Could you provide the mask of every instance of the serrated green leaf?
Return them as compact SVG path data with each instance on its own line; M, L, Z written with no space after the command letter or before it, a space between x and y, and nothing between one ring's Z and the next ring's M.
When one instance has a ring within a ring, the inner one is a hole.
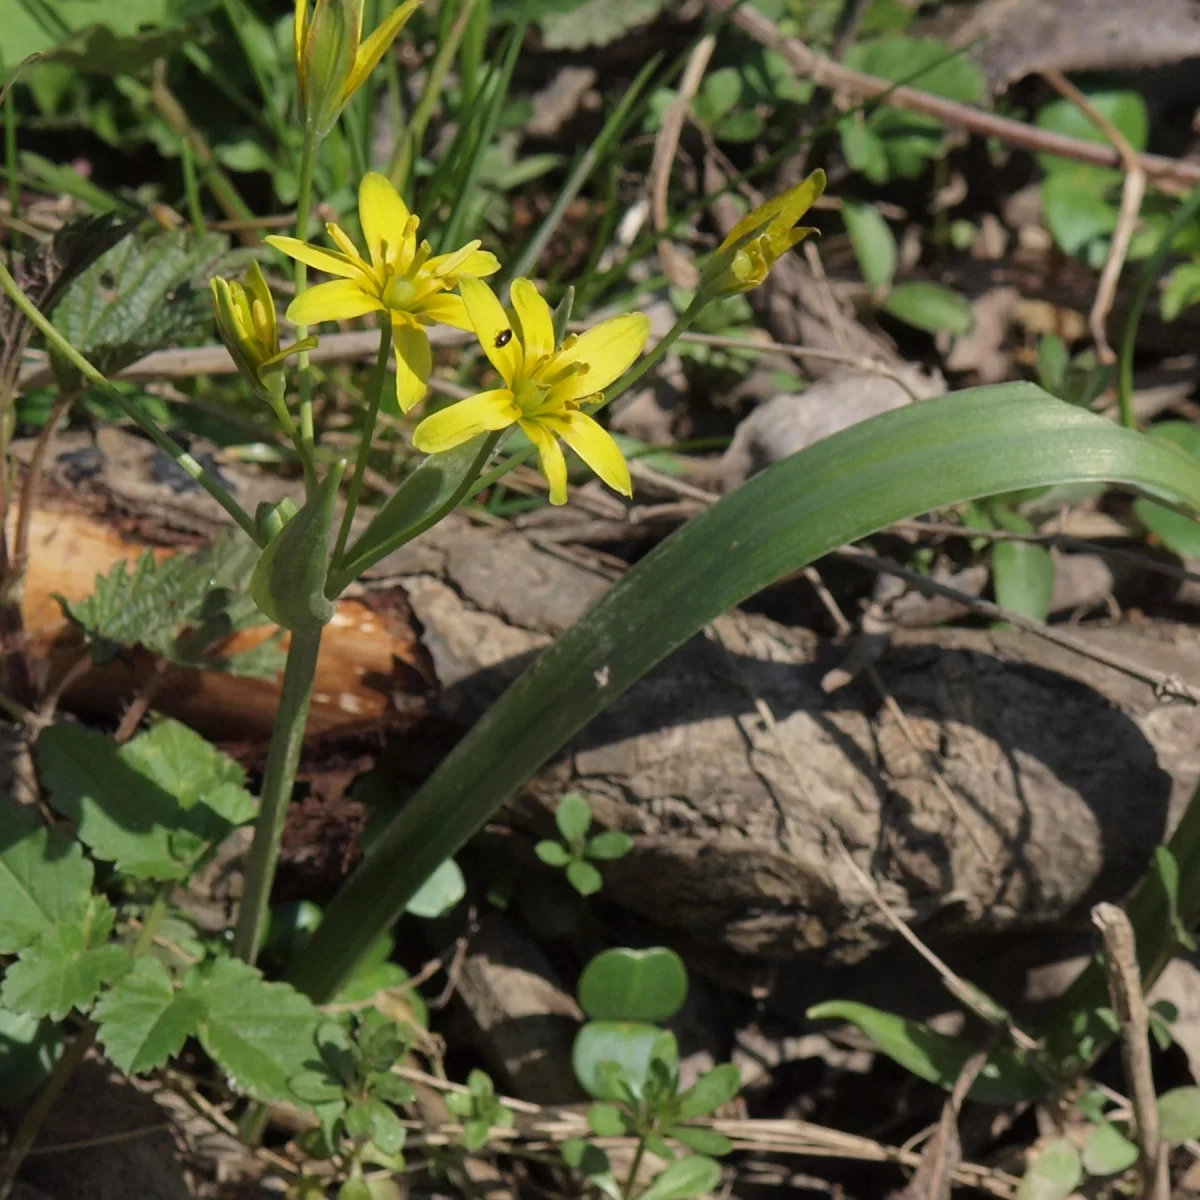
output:
M812 1007L807 1014L812 1020L837 1019L848 1021L865 1033L883 1053L916 1076L950 1091L968 1061L976 1052L976 1046L967 1039L940 1033L924 1025L858 1002L830 1001ZM1016 1050L1002 1049L992 1054L968 1094L969 1098L984 1103L1006 1105L1036 1098L1044 1092L1046 1086L1042 1074Z
M720 1181L722 1172L719 1162L701 1155L691 1155L670 1164L640 1195L639 1200L690 1200L704 1195L713 1190Z
M887 222L874 205L847 200L843 204L842 213L855 255L866 283L873 289L889 286L895 274L898 260L898 250L895 238Z
M1126 1170L1138 1160L1139 1154L1138 1147L1126 1137L1112 1123L1104 1122L1095 1126L1090 1133L1081 1155L1082 1166L1089 1176L1104 1176L1117 1174Z
M152 727L129 742L124 757L138 772L176 798L183 809L190 810L203 801L219 814L238 824L250 819L254 812L254 801L244 789L245 771L235 760L218 749L192 729L173 719L159 719ZM241 790L241 797L231 796L230 789ZM212 797L215 792L219 797L214 805Z
M0 1107L13 1107L37 1090L45 1081L61 1054L63 1039L61 1026L54 1021L0 1008Z
M264 1102L296 1101L289 1089L288 1080L320 1065L315 1037L321 1014L310 1001L285 983L267 982L256 968L235 959L220 959L209 967L194 969L187 979L184 994L202 1004L204 1015L197 1032L205 1049L242 1092Z
M99 1027L98 1037L112 1062L125 1073L138 1074L159 1067L179 1051L188 1037L195 1033L203 1016L203 1007L194 997L177 992L167 971L158 960L144 955L97 1003L92 1015Z
M103 985L120 976L130 965L132 958L128 948L108 942L114 923L113 909L103 897L93 897L81 919L52 929L33 942L6 971L0 994L5 1007L15 1012L61 1020L72 1009L86 1010Z
M207 323L212 315L207 282L228 253L228 238L218 234L199 235L180 229L145 238L133 232L103 255L72 283L52 314L58 330L103 373L110 375L152 350L175 344ZM62 362L54 364L61 378L74 377L74 368Z
M1065 1139L1056 1139L1045 1146L1030 1163L1018 1189L1018 1200L1066 1200L1083 1180L1083 1173L1079 1153L1073 1144Z
M568 792L561 799L555 811L555 819L557 827L565 841L570 844L580 841L584 838L592 821L592 810L585 796L577 792Z
M614 4L609 0L582 0L563 11L545 13L540 19L544 45L551 50L579 50L591 46L602 46L618 39L633 29L654 19L664 7L665 0L624 0L619 4Z
M285 662L276 638L250 650L226 657L211 653L212 648L235 633L267 623L249 594L249 582L260 552L251 542L235 533L223 533L212 543L196 551L158 560L148 550L141 555L131 575L126 563L118 562L107 576L98 576L93 595L75 603L60 599L65 615L85 633L92 644L93 659L101 664L126 649L141 645L174 664L248 677L274 679Z
M0 954L14 954L57 926L75 923L82 918L90 897L93 874L92 865L84 857L78 842L42 825L31 815L18 808L8 797L0 796Z
M166 758L149 751L150 767L143 763L144 743L196 746L200 741L178 735L172 722L164 722L119 748L110 738L76 725L57 725L44 730L35 746L39 767L53 806L75 822L79 838L100 858L115 863L120 870L140 878L159 880L185 879L208 848L220 842L234 827L225 812L244 818L250 814L247 800L235 784L223 780L187 809L147 771L157 771L166 779L175 778ZM198 770L209 772L209 778L220 778L219 753L210 747L205 751L196 750Z
M970 305L964 297L950 289L929 281L914 281L898 285L890 292L883 306L887 312L913 326L931 332L945 331L957 335L969 333L974 323Z

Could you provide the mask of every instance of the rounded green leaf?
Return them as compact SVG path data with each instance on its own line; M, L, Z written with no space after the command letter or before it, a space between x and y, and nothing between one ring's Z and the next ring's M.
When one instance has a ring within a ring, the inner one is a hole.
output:
M1149 125L1148 112L1145 101L1138 92L1131 90L1095 90L1088 94L1089 102L1099 114L1106 118L1120 131L1135 150L1145 150ZM1064 98L1051 101L1042 107L1035 120L1039 127L1073 138L1096 143L1110 143L1109 136L1073 101ZM1038 161L1044 170L1074 169L1079 165L1072 160L1049 154L1038 154Z
M898 257L896 240L887 222L874 205L846 200L843 204L842 213L849 237L865 281L873 289L889 286L895 274Z
M994 545L992 559L993 584L997 602L1003 607L1039 620L1044 620L1050 612L1056 576L1054 560L1045 546L1030 542L1000 541Z
M556 824L564 840L571 844L585 838L592 821L591 808L586 798L580 792L568 792L561 798L555 813Z
M598 870L590 863L582 861L573 861L566 867L566 876L572 887L582 896L586 897L596 894L602 889L603 880Z
M1079 1153L1071 1142L1065 1139L1058 1139L1049 1143L1029 1164L1018 1191L1018 1200L1066 1200L1083 1180L1083 1171Z
M676 1140L689 1149L697 1153L717 1157L727 1155L732 1151L733 1145L729 1138L710 1129L692 1126L672 1126L665 1131L667 1136Z
M587 1115L588 1124L593 1133L601 1137L623 1137L628 1131L627 1123L623 1110L615 1104L598 1104L591 1105Z
M1082 1165L1090 1176L1104 1176L1117 1174L1126 1170L1137 1161L1139 1154L1138 1147L1127 1138L1112 1123L1104 1122L1093 1127L1082 1153Z
M466 884L461 870L453 859L446 859L434 871L407 903L405 911L416 916L429 919L441 917L452 909L466 895Z
M566 867L572 860L570 852L559 842L547 839L538 842L534 847L535 853L542 862L551 867L560 868Z
M632 850L634 842L631 836L621 831L606 831L595 836L587 843L586 854L588 858L600 861L616 860L625 856Z
M715 1188L721 1179L721 1165L710 1158L700 1155L692 1155L672 1163L660 1174L649 1187L640 1193L640 1200L686 1200L690 1198L704 1196Z
M941 285L927 281L915 281L898 285L891 292L882 306L887 312L910 325L929 332L946 332L957 335L969 333L973 325L973 317L969 302L958 293Z
M580 1005L592 1020L607 1021L661 1022L668 1020L679 1011L687 997L688 981L686 967L678 954L668 948L657 947L641 950L615 947L594 957L584 970L579 981L578 994Z
M1173 1089L1159 1096L1158 1105L1161 1137L1166 1141L1178 1143L1200 1137L1200 1087L1190 1086Z
M673 1035L653 1025L632 1022L592 1021L584 1025L576 1036L572 1053L572 1063L578 1082L594 1099L613 1102L621 1101L624 1097L603 1068L605 1064L616 1064L625 1082L638 1094L644 1085L652 1059L678 1055Z
M591 720L665 657L724 612L778 579L829 552L898 520L984 496L1069 482L1109 482L1194 510L1200 509L1200 466L1162 444L1087 411L1055 400L1032 384L1008 384L951 394L889 412L827 438L779 462L702 512L643 558L533 665L464 737L385 830L331 905L322 926L291 971L291 980L320 1001L327 1000L376 936L394 923L417 886L444 859L454 853Z

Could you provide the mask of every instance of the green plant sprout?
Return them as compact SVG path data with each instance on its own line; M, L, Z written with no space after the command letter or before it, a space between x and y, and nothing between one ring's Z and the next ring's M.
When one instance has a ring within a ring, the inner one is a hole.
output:
M469 1152L479 1150L489 1142L492 1128L510 1128L514 1120L513 1113L497 1097L492 1079L486 1072L473 1068L468 1076L466 1090L459 1092L448 1092L445 1097L446 1108L463 1124L462 1145Z
M563 1160L613 1200L682 1200L706 1194L718 1184L722 1171L716 1159L729 1153L733 1144L723 1135L694 1121L707 1117L736 1097L742 1085L735 1065L723 1064L703 1074L689 1089L680 1088L678 1050L674 1035L657 1023L671 1020L686 1000L688 985L686 969L676 953L661 947L642 951L619 948L601 953L585 969L578 987L579 1002L590 1019L577 1033L572 1062L580 1085L597 1101L588 1111L588 1125L597 1137L636 1137L634 1157L624 1181L618 1183L604 1149L584 1139L571 1139L563 1145ZM641 1182L641 1168L648 1152L665 1164L648 1183ZM680 1156L675 1145L691 1152Z
M549 866L564 869L567 880L579 894L586 897L598 893L603 885L603 878L592 862L616 860L628 854L633 846L632 837L620 831L604 831L588 838L588 831L592 822L592 810L585 796L577 792L568 792L562 797L555 811L555 821L563 841L547 839L538 842L535 847L536 855Z

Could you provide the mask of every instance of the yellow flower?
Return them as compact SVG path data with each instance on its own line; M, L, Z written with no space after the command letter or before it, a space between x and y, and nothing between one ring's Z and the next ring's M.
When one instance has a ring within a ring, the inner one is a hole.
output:
M369 173L363 178L359 192L359 215L368 246L369 262L340 227L331 223L325 226L338 251L326 250L291 237L269 236L266 241L289 256L339 278L305 290L288 306L287 319L301 326L356 317L378 311L387 311L392 323L397 369L397 397L401 411L408 411L424 397L432 367L432 351L424 326L439 322L470 331L472 327L461 298L449 293L462 279L493 275L501 266L495 256L479 249L481 242L476 239L453 253L432 257L428 241L417 242L418 218L411 214L391 183L381 174Z
M281 397L283 378L280 368L288 355L317 345L317 338L308 338L281 349L274 300L257 263L252 263L248 273L248 284L215 277L211 280L218 332L239 370L256 389L264 395Z
M795 187L758 207L741 220L724 240L703 272L700 288L713 296L725 296L747 291L761 285L777 260L809 234L817 231L811 227L797 227L796 223L824 191L826 180L824 171L817 169Z
M602 390L619 377L640 354L650 333L650 320L640 313L612 317L579 336L570 335L556 348L552 312L529 279L517 278L509 291L516 319L515 327L492 290L481 280L464 278L460 286L464 303L482 347L507 386L470 397L424 419L413 433L416 448L431 454L450 450L483 432L501 430L517 423L536 448L543 474L549 482L551 504L567 502L567 466L558 438L563 439L606 484L627 497L633 493L628 468L614 439L580 408L601 398Z
M366 40L362 40L364 0L296 0L294 27L295 52L301 109L306 130L318 138L325 138L346 105L380 61L421 0L407 0L393 11Z

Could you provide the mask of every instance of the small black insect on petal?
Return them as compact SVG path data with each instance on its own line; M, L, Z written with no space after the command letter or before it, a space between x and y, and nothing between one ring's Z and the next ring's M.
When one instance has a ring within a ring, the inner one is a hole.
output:
M497 334L494 341L494 345L498 349L502 348L508 344L513 338L513 333L512 329L504 329Z

